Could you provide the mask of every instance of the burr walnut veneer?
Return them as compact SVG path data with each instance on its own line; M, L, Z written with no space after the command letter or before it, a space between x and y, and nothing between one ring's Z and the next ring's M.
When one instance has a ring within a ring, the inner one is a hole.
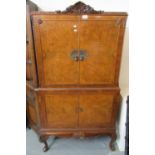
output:
M30 125L38 134L40 136L40 140L45 143L44 151L47 151L48 147L46 140L50 136L77 136L75 137L88 136L102 134L106 134L111 136L110 148L114 149L114 142L116 138L116 129L115 125L119 108L120 100L120 90L118 82L122 48L127 13L108 13L94 10L80 1L73 6L69 7L66 11L60 12L43 12L31 11L30 3L27 7L27 88L27 108ZM37 8L35 6L32 10Z

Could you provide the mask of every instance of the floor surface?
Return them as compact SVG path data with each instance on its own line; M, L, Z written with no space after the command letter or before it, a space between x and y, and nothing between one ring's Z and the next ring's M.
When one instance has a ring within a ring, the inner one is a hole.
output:
M48 144L50 148L47 152L42 152L43 144L39 142L38 138L34 131L32 130L27 129L27 133L26 138L27 139L26 144L26 155L125 155L123 154L125 153L117 151L113 151L109 150L109 147L110 137L104 136L99 136L88 138L78 139L80 138L58 138L55 140L54 141L52 136L48 140Z

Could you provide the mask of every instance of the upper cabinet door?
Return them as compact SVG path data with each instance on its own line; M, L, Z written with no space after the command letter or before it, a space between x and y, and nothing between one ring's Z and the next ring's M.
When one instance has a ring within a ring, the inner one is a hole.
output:
M80 71L80 84L89 85L94 84L99 85L97 84L108 85L113 85L117 84L119 71L121 53L123 37L126 17L122 16L112 16L88 15L84 15L82 16L81 17L80 24L80 28L79 37L80 35L79 44L79 48L81 52Z
M34 15L33 18L33 26L36 52L37 62L38 71L39 83L40 86L44 86L46 87L54 85L72 85L78 84L79 80L79 61L77 61L78 55L78 18L77 16L53 15Z

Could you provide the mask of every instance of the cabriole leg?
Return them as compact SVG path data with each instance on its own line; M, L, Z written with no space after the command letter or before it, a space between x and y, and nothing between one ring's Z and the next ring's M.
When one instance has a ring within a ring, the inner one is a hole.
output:
M47 142L48 137L46 136L40 136L40 139L39 137L40 142L44 143L43 151L45 152L48 151L49 148Z
M111 134L111 140L109 145L111 150L114 151L115 149L115 143L117 136L115 132Z

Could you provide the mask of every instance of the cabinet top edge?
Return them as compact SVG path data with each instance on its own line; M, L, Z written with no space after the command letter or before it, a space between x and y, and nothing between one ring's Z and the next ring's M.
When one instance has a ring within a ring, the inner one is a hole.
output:
M33 11L32 10L31 15L56 15L61 16L61 15L65 16L63 15L70 16L79 16L84 15L99 16L99 15L102 16L128 16L128 13L126 12L109 12L95 13L85 13L81 14L73 13L63 13L51 12L37 11Z

